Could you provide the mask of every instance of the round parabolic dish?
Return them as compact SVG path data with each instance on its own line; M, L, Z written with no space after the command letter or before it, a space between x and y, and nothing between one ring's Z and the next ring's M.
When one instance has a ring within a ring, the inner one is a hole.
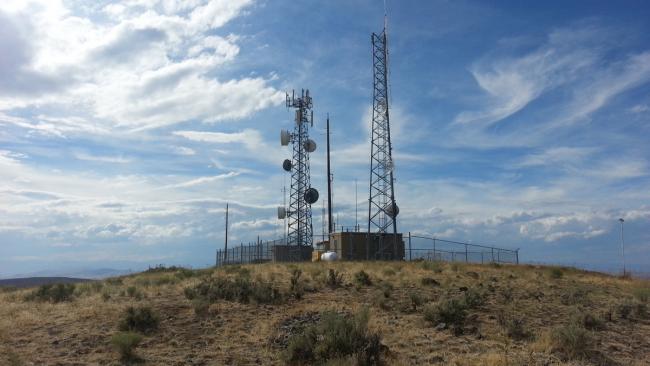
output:
M291 171L292 167L292 163L291 160L287 159L286 158L283 162L282 166L284 170L288 172Z
M311 140L312 139L307 139L304 143L304 147L307 152L311 153L315 151L317 146L316 145L315 141Z
M318 191L314 188L310 188L305 191L304 198L307 203L310 204L317 202L319 195Z

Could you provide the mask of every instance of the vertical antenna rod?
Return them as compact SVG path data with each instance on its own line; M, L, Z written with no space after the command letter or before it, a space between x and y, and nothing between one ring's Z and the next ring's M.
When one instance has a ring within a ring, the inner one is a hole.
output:
M328 233L333 233L332 208L332 203L331 180L330 157L330 129L329 112L327 115L327 169L328 191Z
M228 250L228 217L229 213L228 208L228 202L226 205L225 228L225 236L224 255L224 264L228 263L227 262Z

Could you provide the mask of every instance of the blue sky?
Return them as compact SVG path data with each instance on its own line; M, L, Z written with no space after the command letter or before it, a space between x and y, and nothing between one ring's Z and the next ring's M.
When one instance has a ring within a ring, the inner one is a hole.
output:
M37 271L103 267L139 269L157 263L203 266L213 264L214 250L222 245L225 201L231 202L231 239L235 242L278 237L283 230L275 215L285 179L280 163L290 152L279 144L279 129L291 127L291 112L284 107L284 91L309 87L314 98L315 124L313 135L320 147L312 156L312 185L325 193L324 116L331 113L335 204L338 224L354 225L355 179L359 186L360 222L366 221L370 115L372 88L370 33L383 27L382 1L206 1L141 0L123 1L2 1L0 9L0 277ZM641 1L609 2L584 1L554 2L388 1L390 76L397 201L400 206L399 230L444 238L520 248L523 261L574 264L613 271L621 266L618 217L625 218L627 264L638 271L650 267L650 57L650 7ZM321 232L321 202L314 206L314 232Z

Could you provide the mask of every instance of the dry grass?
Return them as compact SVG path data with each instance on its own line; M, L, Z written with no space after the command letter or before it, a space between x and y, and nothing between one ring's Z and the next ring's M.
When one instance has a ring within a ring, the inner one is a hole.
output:
M554 269L535 266L490 266L438 263L434 264L370 262L366 263L322 263L253 265L187 273L181 271L146 273L103 282L102 286L85 284L76 291L73 302L55 303L24 301L27 290L0 293L0 365L27 364L118 364L119 356L111 344L111 337L118 332L118 325L125 309L130 306L150 306L160 317L159 329L143 338L137 352L146 364L281 364L282 349L270 341L281 331L278 327L287 318L311 312L333 311L349 314L370 305L369 330L381 334L382 343L388 348L387 364L494 365L581 365L585 364L642 365L650 361L650 320L634 310L625 320L618 313L622 304L647 304L650 282L616 277L564 268L560 277ZM247 276L253 281L271 282L289 295L293 269L301 269L300 286L304 291L300 297L290 296L281 304L248 304L219 300L211 304L205 313L197 314L193 305L184 295L184 288L194 287L207 277L230 277ZM467 291L479 291L484 298L481 304L468 308L462 334L456 335L449 329L434 330L435 325L423 320L424 308L452 299L465 299ZM575 321L577 314L588 314L602 323L602 327L584 330L591 337L586 349L575 352L557 347L558 328ZM521 326L530 336L517 338L498 314L506 314L515 319L523 319ZM342 286L333 288L327 284L329 268L342 274ZM354 275L362 270L367 274L371 284L359 286ZM128 287L135 287L137 295L129 296ZM378 296L385 299L381 308L376 300ZM419 300L413 305L414 293Z

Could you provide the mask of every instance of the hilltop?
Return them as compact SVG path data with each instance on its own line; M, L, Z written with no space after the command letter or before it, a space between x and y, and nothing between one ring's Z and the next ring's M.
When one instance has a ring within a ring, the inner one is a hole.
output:
M158 268L138 274L73 285L47 286L36 289L17 289L0 291L0 364L20 365L45 364L89 364L112 365L133 362L149 365L194 365L303 364L326 363L340 365L371 364L379 360L390 365L428 364L479 365L648 365L650 358L650 317L647 310L650 282L567 268L519 265L478 265L432 262L342 262L336 263L262 264L197 270Z

